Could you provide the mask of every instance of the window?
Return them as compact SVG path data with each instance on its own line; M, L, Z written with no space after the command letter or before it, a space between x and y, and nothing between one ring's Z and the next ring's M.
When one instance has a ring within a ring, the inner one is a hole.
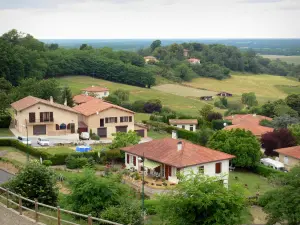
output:
M199 168L198 169L200 174L204 174L204 166L199 166Z
M215 173L218 174L222 172L221 169L221 164L222 166L221 161L220 163L216 163L215 166Z
M289 158L286 156L284 156L284 164L288 165L289 162Z
M185 129L185 125L182 125L182 129Z
M53 112L40 112L40 122L53 122Z
M136 156L133 156L133 165L136 166Z
M192 125L190 125L190 131L194 131L194 126Z
M117 123L118 119L117 121L117 117L106 117L105 119L105 123Z
M127 154L127 163L128 165L130 161L129 158L129 154Z
M104 92L104 96L108 95L107 94L107 92Z
M35 121L35 113L34 112L30 112L29 115L29 121L30 123L34 123Z
M66 128L66 124L62 123L62 125L61 123L59 127L60 129L61 130L65 130Z
M123 116L125 117L120 117L120 121L121 123L124 122L132 122L132 116Z

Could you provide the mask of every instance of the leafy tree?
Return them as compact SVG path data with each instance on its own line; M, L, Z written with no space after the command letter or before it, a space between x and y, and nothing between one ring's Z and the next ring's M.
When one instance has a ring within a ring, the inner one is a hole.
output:
M227 153L237 156L232 161L233 164L238 167L252 167L256 165L259 161L261 154L260 149L260 145L256 137L249 131L238 129L228 130L220 130L215 133L211 138L208 143L208 147Z
M245 205L244 201L245 197L242 189L236 186L234 186L229 189L225 188L218 180L219 178L206 176L199 173L197 174L191 174L188 176L182 177L180 183L168 193L158 196L158 203L156 211L161 219L163 220L163 224L170 225L180 225L185 224L185 225L220 224L241 224L241 215Z
M203 106L201 109L200 111L199 109L199 113L202 119L203 118L205 120L206 120L209 114L213 112L213 106L206 104L208 105Z
M292 109L292 108L285 104L281 105L276 105L274 108L274 112L275 116L291 115L289 116L293 117L297 117L298 116L298 112Z
M104 98L104 100L116 105L120 105L121 103L121 101L117 95L111 94L110 95Z
M7 94L12 90L12 84L4 78L2 77L0 77L0 92L3 92Z
M255 93L253 92L249 92L251 93L243 93L242 96L241 100L243 104L244 104L250 107L253 106L259 105L258 104Z
M261 140L262 145L265 149L265 154L271 156L278 155L274 150L276 149L294 146L296 145L296 141L294 137L291 132L287 129L280 129L276 130L272 131L274 132L269 132L265 134L262 135Z
M145 103L144 108L144 112L148 113L159 112L161 111L162 107L161 101L158 99L152 99L150 100L149 100Z
M82 50L90 50L93 48L87 44L82 44L79 49Z
M300 211L299 207L300 203L300 167L296 165L288 174L287 172L283 178L284 185L282 186L267 192L260 198L259 202L262 207L263 205L263 209L268 215L268 224L285 223L292 225L300 224Z
M9 97L5 92L0 92L0 114L3 114L10 106L11 99Z
M275 117L272 123L273 123L274 128L286 128L290 125L292 124L296 124L299 123L299 119L294 117L292 117L288 115L282 115L284 116Z
M288 96L287 96L285 100L288 106L292 108L293 110L297 111L297 112L300 116L300 94L292 94Z
M139 100L135 101L132 105L132 110L136 112L139 112L143 113L144 111L144 106L146 102L142 100Z
M297 144L300 145L300 123L296 124L292 124L288 126L289 131L290 131L296 140Z
M156 40L152 42L150 46L152 52L157 48L161 46L161 41L160 40Z
M214 120L219 120L223 118L222 114L221 114L217 112L210 112L207 116L206 120L210 122Z
M67 101L67 105L70 107L73 107L74 106L74 102L72 97L72 93L69 87L67 86L65 86L62 90L61 98L60 103L63 104L64 104L65 101Z
M190 81L193 77L193 71L185 64L179 64L179 65L175 67L175 74L181 79L185 81Z
M121 89L117 89L117 90L113 92L113 95L116 95L119 99L121 102L128 101L129 99L129 91Z
M209 140L214 133L214 130L213 130L209 128L203 128L196 131L197 140L197 144L198 143L203 146L206 146Z
M50 50L55 50L59 48L59 45L55 43L51 43L51 44L45 46Z
M136 132L132 131L128 131L127 133L123 132L118 132L115 134L112 135L115 136L115 137L112 142L112 143L109 148L112 149L116 149L132 145L138 144L140 140L140 136L138 136Z
M57 202L58 198L58 190L56 186L56 177L54 172L49 168L41 164L37 161L31 161L26 167L17 174L18 175L8 182L7 186L11 191L21 195L32 200L36 198L39 202L55 206Z

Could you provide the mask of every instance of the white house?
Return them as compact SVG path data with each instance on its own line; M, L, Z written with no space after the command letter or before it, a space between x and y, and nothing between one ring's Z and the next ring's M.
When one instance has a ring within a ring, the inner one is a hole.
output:
M109 96L109 89L105 87L96 86L92 86L81 90L82 92L82 94L89 95L93 96L97 98L101 98Z
M180 140L175 137L177 136L172 134L173 138L165 138L123 148L121 150L125 152L125 165L127 169L134 169L140 172L145 171L146 175L151 176L154 174L158 175L160 178L164 178L171 183L178 184L178 173L189 174L191 170L196 173L203 173L209 176L215 176L220 177L220 179L226 187L228 187L229 165L229 161L236 156L225 153L194 144L185 140ZM145 169L143 166L142 157L145 157L144 165Z
M195 58L191 58L187 60L189 61L188 62L191 64L200 64L200 59Z
M196 131L196 126L198 123L197 119L169 119L169 121L170 125L190 131Z

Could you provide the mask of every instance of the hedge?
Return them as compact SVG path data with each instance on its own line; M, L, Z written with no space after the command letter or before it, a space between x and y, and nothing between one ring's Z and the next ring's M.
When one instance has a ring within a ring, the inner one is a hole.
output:
M11 121L12 120L11 115L9 115L3 114L5 115L0 115L0 128L9 128Z
M281 174L282 172L266 166L261 164L257 164L256 166L252 168L252 170L253 172L263 176L265 177L269 177L269 176Z
M14 147L23 152L28 153L32 156L39 158L42 157L43 160L50 160L52 163L52 165L64 165L66 159L69 155L77 157L83 156L88 158L91 157L95 160L97 160L98 156L98 152L87 152L79 153L81 152L67 153L63 153L51 154L38 149L31 146L28 146L22 143L17 140L9 139L0 139L0 146L9 146Z

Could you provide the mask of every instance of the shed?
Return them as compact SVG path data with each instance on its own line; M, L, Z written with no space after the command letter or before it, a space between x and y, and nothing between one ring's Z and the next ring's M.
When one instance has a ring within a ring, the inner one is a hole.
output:
M202 96L201 95L200 100L211 101L213 100L213 96Z

